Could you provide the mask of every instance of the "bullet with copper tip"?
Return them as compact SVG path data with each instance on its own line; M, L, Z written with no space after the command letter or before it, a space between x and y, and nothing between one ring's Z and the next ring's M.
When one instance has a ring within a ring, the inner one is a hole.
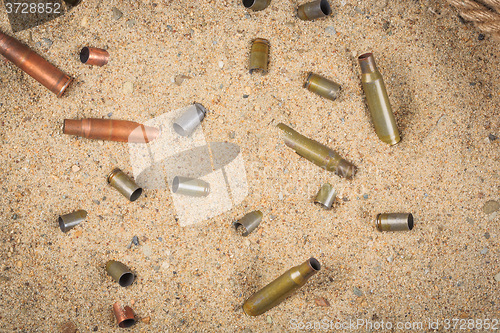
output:
M80 59L82 63L89 65L102 66L108 63L109 59L109 54L106 50L98 48L88 47L83 47L80 53Z
M113 306L113 311L115 315L118 325L121 328L128 328L132 326L136 323L135 316L134 312L131 307L128 306L122 307L120 303L116 302Z

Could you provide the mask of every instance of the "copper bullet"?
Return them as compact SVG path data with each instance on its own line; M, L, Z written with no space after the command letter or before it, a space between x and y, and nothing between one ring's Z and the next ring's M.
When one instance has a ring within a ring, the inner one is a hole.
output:
M80 53L80 58L81 62L85 64L90 65L102 66L108 63L110 55L109 54L106 50L97 48L87 47L83 47Z
M64 119L63 132L64 134L81 136L86 138L111 141L135 143L147 143L156 139L159 135L159 129L143 125L135 122L123 120L101 119L89 118L80 120Z
M127 328L132 326L136 323L135 316L135 315L132 309L128 306L122 307L119 302L115 302L113 306L113 310L119 327L123 328Z
M48 62L36 53L24 45L14 38L7 35L0 31L0 54L1 54L25 72L43 85L59 97L62 95L73 79L71 78L60 70Z

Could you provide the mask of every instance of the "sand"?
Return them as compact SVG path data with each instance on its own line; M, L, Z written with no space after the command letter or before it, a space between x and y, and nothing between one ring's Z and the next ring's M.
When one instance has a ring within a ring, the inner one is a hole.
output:
M275 0L262 12L248 12L239 1L85 1L67 15L14 35L76 80L60 99L10 63L0 58L1 179L0 220L0 332L118 331L111 307L116 300L132 307L140 320L131 332L285 332L323 320L333 323L362 322L423 323L423 331L429 331L429 320L436 321L444 332L445 319L499 319L499 282L493 277L500 272L499 212L482 211L486 202L500 199L500 139L492 140L500 135L499 44L487 36L482 41L474 25L460 21L455 10L443 1L333 1L334 16L307 23L295 18L296 1ZM242 203L218 216L188 227L179 227L169 190L146 190L140 200L130 203L106 183L105 175L115 166L132 173L126 144L94 141L61 134L63 118L105 117L143 122L196 101L211 110L201 125L207 141L237 143L245 162L249 193ZM391 148L376 137L362 93L356 56L371 50L384 77L403 141ZM246 298L291 267L313 256L321 262L323 269L292 297L260 317L247 317L240 308ZM280 121L332 148L360 169L351 182L326 172L299 157L284 145L275 126ZM250 41L258 36L271 42L270 69L268 76L248 75L247 65ZM334 103L302 89L304 76L311 70L342 84L342 96ZM378 233L372 224L376 215L383 212L412 212L416 227L410 232ZM137 273L137 281L124 289L108 277L103 267L109 259L121 260ZM108 49L112 60L105 67L89 67L79 63L78 52L84 45ZM257 208L265 214L259 229L243 239L231 226L233 221ZM340 194L333 210L327 212L311 202L322 182L330 182ZM65 235L55 222L58 216L80 208L89 211L88 219ZM0 30L12 34L4 12L0 14ZM180 74L192 77L178 86L172 80ZM112 7L118 8L124 16L114 20ZM126 248L136 234L140 245ZM42 38L54 41L49 49Z

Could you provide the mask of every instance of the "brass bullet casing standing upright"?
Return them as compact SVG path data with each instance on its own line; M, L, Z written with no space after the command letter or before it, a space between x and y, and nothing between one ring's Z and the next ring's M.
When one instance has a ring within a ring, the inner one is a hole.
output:
M327 0L316 0L299 6L297 11L298 17L302 20L312 20L330 15L332 12L330 4Z
M109 275L117 282L118 282L121 287L126 287L132 284L135 280L135 276L126 265L118 261L111 260L106 263L106 270Z
M67 214L59 216L58 220L59 226L62 232L67 232L85 220L87 213L85 210L80 210Z
M118 325L121 328L127 328L132 326L136 323L134 311L128 306L122 307L120 303L116 302L113 306L113 311L115 315Z
M308 89L308 90L333 101L338 98L341 89L340 85L319 75L313 73L309 73L304 84L304 88Z
M48 62L36 53L24 45L14 38L7 35L0 31L0 53L26 73L57 95L57 97L61 97L64 92L71 82L72 78L65 74L60 70Z
M319 204L322 206L326 209L330 209L332 206L336 198L336 191L331 184L327 183L324 183L318 192L314 200L315 204Z
M257 316L262 314L279 304L294 292L305 284L309 279L311 277L319 271L321 267L320 263L315 258L311 258L302 264L291 268L279 277L248 298L243 305L243 309L246 314L252 316Z
M205 117L207 111L205 107L199 103L195 103L189 107L174 121L173 127L176 133L182 136L187 136L191 135L200 124Z
M179 176L175 176L172 182L172 193L179 194L196 197L201 197L208 196L210 192L210 184L202 180Z
M252 41L249 60L249 73L252 74L259 71L264 75L268 73L268 69L269 55L270 44L268 40L260 38L257 38Z
M132 178L131 178L121 170L118 168L114 168L111 172L107 177L108 183L116 189L131 202L138 199L142 193L142 188L139 187Z
M271 1L272 0L243 0L242 2L245 7L254 11L259 11L264 9L268 7Z
M135 143L148 143L158 137L160 133L159 129L143 125L135 122L123 120L101 119L89 118L80 120L64 119L63 132L64 134L80 136L90 139Z
M248 236L252 231L256 229L262 220L263 216L263 214L260 210L256 210L249 213L248 213L239 220L235 222L233 222L233 225L237 231L239 231L241 227L243 229L242 236Z
M410 213L386 213L382 214L378 214L376 218L376 227L378 231L408 231L413 229L414 225L413 215Z
M80 53L80 58L81 62L85 64L90 65L102 66L108 63L110 55L109 54L106 50L98 48L88 47L83 47Z
M357 169L354 165L342 158L338 153L314 140L308 138L300 134L286 125L281 123L276 126L280 129L283 130L285 134L284 139L286 145L295 150L297 154L303 157L324 169L345 178L349 179L353 177Z
M361 55L358 59L361 69L361 76L362 86L366 97L366 101L371 114L374 127L377 135L382 141L391 145L398 143L401 139L392 110L385 85L381 74L378 70L372 53L366 53Z

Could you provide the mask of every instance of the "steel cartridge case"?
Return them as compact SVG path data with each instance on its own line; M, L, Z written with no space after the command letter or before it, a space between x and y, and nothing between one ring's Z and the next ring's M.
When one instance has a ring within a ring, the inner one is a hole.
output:
M361 76L362 86L366 97L366 101L371 114L372 120L377 136L384 142L393 145L397 143L401 140L400 136L390 103L384 82L382 76L377 67L372 53L366 53L358 57L358 59L361 69Z
M136 323L134 311L128 306L122 307L120 303L116 302L113 306L113 311L117 321L118 326L121 328L128 328L132 326Z
M109 59L109 54L106 50L98 48L88 47L83 47L80 53L80 58L81 62L85 64L90 65L102 66L108 63Z
M243 305L243 309L246 314L252 316L257 316L262 314L279 304L294 292L305 284L309 279L311 277L319 271L321 267L320 263L315 258L311 258L302 264L291 268L279 277L248 298Z
M330 4L327 0L317 0L302 5L298 7L297 13L298 17L302 20L312 20L330 15L332 12Z
M81 3L82 0L64 0L64 3L65 1L68 5L75 6L76 6Z
M59 226L62 232L67 232L85 220L87 213L85 210L79 210L68 214L59 216L58 220Z
M65 74L60 70L48 62L36 53L20 42L16 39L7 35L0 31L0 53L26 73L57 95L57 97L61 97L64 92L71 82L72 78Z
M63 132L64 134L80 136L90 139L135 143L148 143L158 137L160 133L159 129L143 125L135 122L123 120L101 119L89 118L80 120L64 119Z
M106 270L109 275L117 282L118 282L121 287L126 287L132 284L135 280L135 276L126 265L118 261L111 260L106 263Z
M377 215L375 224L378 231L408 231L413 229L414 224L413 215L410 213L386 213L382 214Z
M242 2L245 7L254 11L259 11L264 9L268 7L271 1L272 0L243 0Z
M322 206L326 209L330 209L332 206L336 198L336 191L331 184L327 183L324 183L318 192L313 202Z
M114 168L111 172L107 177L108 183L116 189L131 202L138 199L142 193L143 189L138 186L132 178L131 178L121 170L118 168Z
M286 125L281 123L276 126L283 131L285 144L289 147L295 150L297 154L303 157L324 169L345 178L349 179L353 177L357 169L354 165L344 159L335 151L319 143L300 134Z
M268 40L260 38L255 38L252 42L250 53L249 62L249 71L251 75L255 72L259 72L263 75L267 74L268 70L269 54L270 44Z
M172 182L172 193L179 194L196 197L201 197L208 196L210 192L210 184L202 180L179 176L175 176Z
M319 75L313 73L309 73L304 84L304 88L308 89L308 90L328 99L333 100L337 99L340 93L341 87L340 85Z
M241 219L233 223L233 225L237 231L241 229L242 229L242 236L248 236L252 231L256 229L262 220L263 216L263 214L260 210L256 210L256 211L251 212L242 217Z
M174 122L173 127L176 133L182 136L187 136L191 135L200 124L205 117L207 111L204 106L198 103L194 103L194 104L187 108Z

